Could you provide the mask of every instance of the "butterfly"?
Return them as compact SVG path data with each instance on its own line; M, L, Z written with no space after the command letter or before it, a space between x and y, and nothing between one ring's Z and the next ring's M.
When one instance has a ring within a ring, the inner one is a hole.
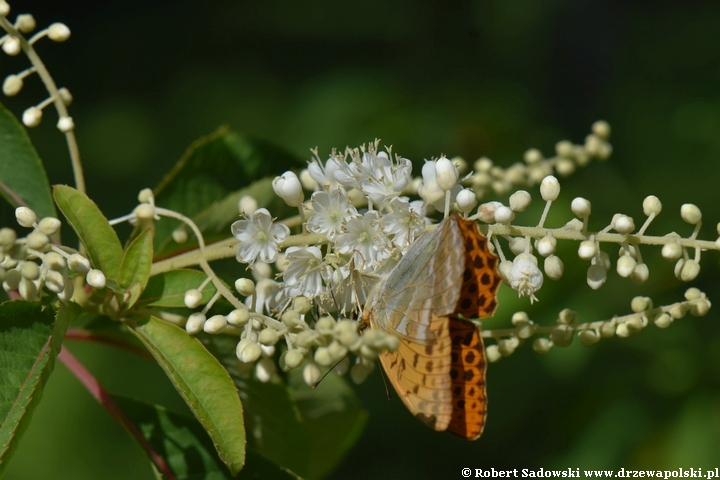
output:
M491 316L497 306L496 295L501 279L497 271L497 257L488 249L488 239L481 234L476 223L455 214L442 221L436 229L420 236L368 300L363 313L363 323L373 328L380 328L398 337L400 341L397 351L380 354L380 360L388 378L409 411L426 425L438 431L448 431L470 440L479 438L484 428L487 410L485 350L478 327L467 319Z

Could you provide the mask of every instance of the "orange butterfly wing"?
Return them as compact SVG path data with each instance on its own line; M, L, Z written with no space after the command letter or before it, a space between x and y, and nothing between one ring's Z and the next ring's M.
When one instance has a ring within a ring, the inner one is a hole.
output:
M468 439L477 439L482 432L486 414L485 366L484 347L478 329L473 323L458 317L475 318L492 314L496 305L495 296L500 280L496 270L497 258L488 250L486 238L480 234L476 224L456 215L443 221L435 231L425 234L416 241L386 280L380 286L379 292L365 313L372 328L382 328L399 336L400 344L396 351L383 354L379 357L390 381L407 408L424 423L438 431L447 430Z

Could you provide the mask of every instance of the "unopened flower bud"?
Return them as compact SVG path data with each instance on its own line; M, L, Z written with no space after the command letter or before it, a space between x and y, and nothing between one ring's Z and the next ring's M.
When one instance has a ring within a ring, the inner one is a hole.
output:
M696 225L701 222L702 218L702 214L699 208L693 204L683 204L681 207L681 218L687 223L694 225Z
M59 22L51 24L48 28L48 37L52 40L56 42L64 42L69 38L71 33L69 28L64 24Z
M4 80L2 89L4 94L9 97L17 95L20 92L24 85L24 81L20 76L16 75L8 75Z
M458 194L456 198L456 202L459 210L463 212L467 213L473 210L477 204L477 197L475 193L470 189L462 189Z
M239 212L243 215L247 217L251 215L259 208L257 200L253 197L249 195L243 195L238 202Z
M295 173L289 171L280 176L275 178L272 183L274 192L290 206L297 207L301 205L304 199L304 195L301 184Z
M28 248L36 250L43 251L49 246L50 241L49 237L40 231L36 230L28 235L26 244Z
M549 175L542 179L540 187L541 197L546 201L555 201L559 195L560 191L560 185L556 177Z
M243 308L239 309L236 309L230 312L227 316L228 323L232 325L237 327L241 327L248 323L250 317L249 312L247 308Z
M11 36L7 36L2 44L2 48L5 53L10 56L14 56L20 53L21 49L19 40L15 37Z
M585 260L589 260L596 256L598 251L596 242L591 240L585 240L580 243L578 250L578 254L581 259Z
M247 344L243 350L239 359L244 363L253 363L259 358L262 353L261 347L256 343L252 342Z
M60 229L61 223L57 218L51 217L44 217L38 224L38 229L43 233L49 236L55 234Z
M213 315L204 323L203 328L204 331L209 334L216 334L222 332L226 328L228 323L226 317L222 315Z
M636 260L632 257L628 255L622 255L617 262L616 268L617 272L621 277L626 278L630 276L634 271L637 264Z
M451 161L445 157L440 157L435 163L436 182L440 188L444 191L452 190L457 183L459 175L457 168L453 165Z
M571 205L571 211L578 217L582 219L588 217L591 213L591 204L588 200L581 197L577 197L572 200Z
M73 131L75 127L74 121L72 117L68 116L63 116L59 118L56 127L63 133L67 133Z
M188 334L195 335L203 330L204 325L206 321L206 317L204 313L196 312L189 316L185 325L185 328Z
M304 356L300 351L296 350L288 350L284 355L284 359L285 369L290 370L296 368L303 362Z
M533 350L539 354L543 354L548 353L552 346L552 342L546 338L542 337L536 339L533 343Z
M41 123L42 117L42 110L34 106L27 109L23 112L22 121L24 125L30 128L35 127Z
M271 346L276 344L279 338L279 334L277 330L273 328L268 327L263 330L259 333L258 340L262 345Z
M88 284L95 288L104 288L106 283L106 278L102 271L97 269L93 269L88 272L86 276L86 280Z
M607 277L607 273L605 269L600 265L592 265L588 268L587 275L587 282L590 287L594 290L599 289L605 282Z
M64 257L57 253L52 251L45 254L43 258L43 263L49 270L60 271L65 270L67 263Z
M240 278L235 281L235 287L240 295L247 296L252 295L255 291L255 285L253 281L247 278Z
M314 362L310 362L303 368L303 379L307 385L312 386L316 384L321 378L322 374L318 365Z
M33 210L27 207L22 206L15 209L15 213L16 219L19 225L28 228L32 228L34 223L37 221L37 216Z
M531 197L528 192L523 190L519 190L514 193L510 196L509 201L510 208L514 211L518 212L522 212L530 205L531 201Z
M647 216L653 215L657 215L661 212L662 208L662 204L658 198L654 194L646 197L643 201L643 213Z
M90 269L90 263L88 259L81 255L76 253L71 255L68 259L68 266L73 272L82 273L87 273Z
M514 218L514 212L508 207L501 205L495 210L494 214L494 218L495 222L503 224L509 224Z
M184 302L187 308L192 309L197 308L200 304L202 300L202 293L197 289L189 289L185 294L184 298Z

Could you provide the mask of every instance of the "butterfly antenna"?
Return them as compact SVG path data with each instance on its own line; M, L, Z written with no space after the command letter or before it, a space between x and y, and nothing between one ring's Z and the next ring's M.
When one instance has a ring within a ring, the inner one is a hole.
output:
M386 396L389 402L392 398L392 397L388 384L386 375L383 369L381 368L380 367L381 377L382 377L386 392Z
M325 379L328 374L332 371L343 361L348 357L347 353L346 355L333 365L329 370L325 372L321 378L310 387L314 389L318 387L321 382Z

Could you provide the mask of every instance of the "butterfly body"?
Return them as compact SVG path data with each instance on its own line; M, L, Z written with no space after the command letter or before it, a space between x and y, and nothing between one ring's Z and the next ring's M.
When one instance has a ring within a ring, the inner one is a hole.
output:
M416 240L393 270L381 284L366 306L364 320L372 328L380 328L397 336L400 341L397 351L384 353L379 357L388 378L408 409L425 424L438 431L446 430L468 439L478 439L484 427L487 403L485 381L486 366L483 342L476 325L463 318L477 318L491 315L496 306L495 296L500 280L496 270L497 258L488 249L487 240L479 231L475 223L455 215L444 220L435 230L426 233Z

